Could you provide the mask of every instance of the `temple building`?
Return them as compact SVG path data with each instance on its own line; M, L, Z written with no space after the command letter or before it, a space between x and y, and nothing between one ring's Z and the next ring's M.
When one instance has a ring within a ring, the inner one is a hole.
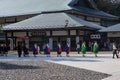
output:
M119 24L113 25L109 27L99 30L99 31L103 33L107 33L107 39L108 43L113 43L114 42L118 44L120 44L120 22ZM111 45L111 47L112 47L112 46ZM112 51L112 48L111 49Z
M76 43L80 43L80 44L84 41L85 41L87 46L89 46L90 43L94 41L98 41L98 42L102 47L102 42L106 41L107 37L106 39L107 34L106 33L104 34L99 32L100 29L105 29L105 27L115 24L118 20L118 17L114 16L99 10L95 4L93 0L24 0L26 1L20 0L13 0L5 1L7 0L2 0L0 3L1 4L0 11L0 23L3 31L6 33L7 39L12 50L13 49L19 44L17 43L23 43L28 44L30 49L32 49L33 46L35 42L36 43L42 48L44 44L49 43L51 50L56 50L57 43L60 42L62 46L63 50L67 42L69 42L71 47L71 50L76 50ZM3 5L3 3L6 3L6 5Z

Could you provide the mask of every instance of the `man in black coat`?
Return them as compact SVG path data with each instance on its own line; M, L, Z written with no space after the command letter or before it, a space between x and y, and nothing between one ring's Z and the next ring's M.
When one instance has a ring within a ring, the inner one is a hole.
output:
M22 47L19 43L17 48L18 56L19 57L21 57L22 53Z

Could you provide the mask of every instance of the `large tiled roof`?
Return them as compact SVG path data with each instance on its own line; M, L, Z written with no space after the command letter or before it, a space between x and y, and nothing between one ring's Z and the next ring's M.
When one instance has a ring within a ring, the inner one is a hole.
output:
M114 25L100 30L100 32L120 32L120 23L115 25Z
M53 28L57 29L58 27L58 29L61 28L65 28L66 22L65 24L65 20L68 20L69 22L67 27L73 28L76 27L88 27L94 29L99 29L103 28L103 27L91 22L86 21L81 19L69 14L63 13L51 13L47 14L42 14L26 20L16 23L9 25L3 27L3 30L25 30L40 29L52 29L50 28L54 29Z

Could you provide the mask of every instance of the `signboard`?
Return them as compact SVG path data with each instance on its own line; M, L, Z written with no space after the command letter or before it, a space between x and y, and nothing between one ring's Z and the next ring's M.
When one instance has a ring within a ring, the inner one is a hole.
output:
M84 31L80 30L78 32L79 35L84 35Z
M31 36L45 36L47 34L43 31L33 31L35 32L31 32Z
M91 37L89 38L94 39L101 39L101 35L99 34L93 34L89 36Z

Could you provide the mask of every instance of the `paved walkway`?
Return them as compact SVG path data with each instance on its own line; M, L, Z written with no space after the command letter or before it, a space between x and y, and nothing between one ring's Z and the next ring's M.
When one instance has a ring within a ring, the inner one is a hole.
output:
M16 52L14 54L12 51L12 54L9 54L8 57L2 56L0 56L0 60L38 60L36 61L41 60L43 60L55 63L66 65L75 67L80 68L82 68L95 71L104 73L111 74L112 76L108 78L102 80L120 80L120 59L112 59L112 52L100 52L100 55L99 53L97 58L93 56L95 55L90 53L85 55L87 56L86 57L82 57L82 56L80 53L79 55L73 52L70 56L71 57L66 57L64 53L63 52L63 57L55 57L57 56L53 53L51 57L47 57L44 55L40 55L37 57L33 57L31 54L30 57L24 57L18 58L16 54L15 56Z

